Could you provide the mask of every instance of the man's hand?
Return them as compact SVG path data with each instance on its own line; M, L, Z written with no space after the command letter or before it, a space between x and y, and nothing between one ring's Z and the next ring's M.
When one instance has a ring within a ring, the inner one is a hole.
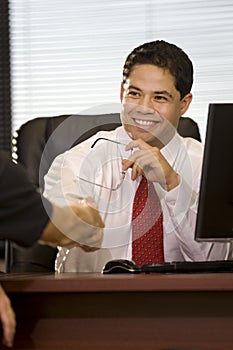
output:
M72 208L78 217L82 220L83 224L83 233L81 238L77 241L79 242L78 246L82 248L83 250L88 251L94 251L100 248L102 243L104 223L101 218L96 205L92 199L88 198L81 201L79 206L72 206Z
M57 246L72 247L76 246L80 247L86 251L92 251L100 248L102 241L104 224L94 202L89 199L81 200L78 204L73 204L69 207L58 207L53 204L53 211L51 219L44 231L41 238L42 243L51 244Z
M125 172L128 168L132 168L132 175L131 177L133 181L139 176L143 175L150 181L155 182L159 182L162 187L168 191L176 187L179 183L179 176L174 170L163 156L160 151L157 147L153 147L149 145L141 139L138 139L131 142L126 146L126 151L131 150L137 146L138 150L134 151L130 157L122 161L122 168Z
M5 293L2 287L0 285L0 319L2 324L3 334L3 344L8 347L12 347L16 328L16 321L15 314L11 306L11 305L10 301L8 297Z

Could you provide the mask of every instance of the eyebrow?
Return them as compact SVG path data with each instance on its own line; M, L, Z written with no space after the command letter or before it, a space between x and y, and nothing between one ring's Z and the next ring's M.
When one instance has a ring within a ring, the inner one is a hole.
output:
M154 94L165 95L166 95L172 99L173 99L173 95L168 92L169 91L163 90L161 91L155 91Z
M165 90L160 90L162 91L154 91L153 93L157 95L165 95L171 98L172 99L173 99L173 95L169 93L169 92ZM128 86L128 89L133 89L141 92L143 91L139 88L133 85Z

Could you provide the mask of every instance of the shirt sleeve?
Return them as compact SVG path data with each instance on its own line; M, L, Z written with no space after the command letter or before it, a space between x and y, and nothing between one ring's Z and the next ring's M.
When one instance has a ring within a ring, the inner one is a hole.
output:
M25 247L30 246L38 240L48 222L52 212L52 206L46 199L42 198L40 194L35 187L29 180L26 171L19 165L12 162L10 158L4 153L0 151L0 239L5 239L13 241L18 244Z
M228 259L231 255L231 244L224 242L199 242L195 240L195 231L198 209L199 193L200 187L203 152L203 146L195 141L190 140L186 140L184 151L179 153L183 156L177 159L178 169L175 169L180 176L180 184L175 188L169 192L160 189L160 198L162 198L164 214L166 218L166 256L167 260L179 260L180 258L187 261L200 261L221 260ZM179 249L181 256L176 255L175 246Z

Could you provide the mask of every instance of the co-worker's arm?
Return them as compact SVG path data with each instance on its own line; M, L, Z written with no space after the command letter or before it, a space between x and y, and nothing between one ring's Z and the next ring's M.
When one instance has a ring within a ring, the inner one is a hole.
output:
M96 250L101 243L103 223L98 212L91 201L81 201L80 203L62 208L52 205L48 200L42 198L28 179L26 173L22 167L11 162L10 159L4 152L0 152L0 239L7 239L13 241L19 245L27 247L39 240L44 243L63 246L80 245L85 249L89 245ZM12 347L13 343L16 325L15 315L8 297L0 285L0 320L3 330L3 342L7 347Z
M16 327L16 321L15 314L11 306L11 303L8 297L0 285L0 321L2 325L3 339L3 343L5 346L12 347L13 345L14 336Z

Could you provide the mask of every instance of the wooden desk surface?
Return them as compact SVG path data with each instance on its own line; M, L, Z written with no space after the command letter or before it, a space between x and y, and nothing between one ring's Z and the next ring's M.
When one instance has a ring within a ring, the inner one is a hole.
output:
M8 274L0 276L0 281L10 297L17 315L18 327L14 349L55 349L83 350L90 349L157 350L224 350L233 349L233 274L228 273L214 274L194 274L112 275L67 273L63 274Z
M105 275L98 273L79 273L51 274L33 274L29 273L21 274L14 274L0 274L0 282L8 292L85 292L118 291L122 292L131 291L135 292L138 291L196 291L229 291L233 292L233 273L175 274L127 274Z

